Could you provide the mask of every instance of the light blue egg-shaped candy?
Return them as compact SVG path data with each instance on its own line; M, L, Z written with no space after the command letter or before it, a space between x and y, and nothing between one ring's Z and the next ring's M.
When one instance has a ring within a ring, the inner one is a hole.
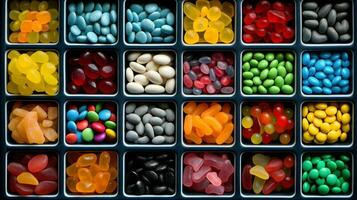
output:
M132 43L135 41L135 33L133 32L131 32L130 35L127 36L127 42Z
M310 82L309 84L308 80L303 80L303 85L310 86Z
M155 28L151 33L151 34L153 37L160 36L161 36L161 28Z
M156 11L152 13L148 16L148 20L149 19L153 21L160 18L160 12Z
M341 93L341 88L337 86L335 86L331 88L332 93L337 94Z
M81 43L83 43L87 42L87 38L88 39L86 35L80 35L76 37L76 40Z
M87 24L90 23L91 23L90 20L91 12L87 13L84 15L84 17L85 19Z
M329 88L325 87L324 86L322 90L323 94L328 95L332 94L332 90Z
M68 6L68 10L71 12L76 12L76 5L74 3L70 3Z
M108 26L110 23L110 16L108 12L104 12L106 13L103 13L102 18L101 16L100 22L102 26Z
M101 3L96 3L96 4L94 9L99 11L103 11L103 9Z
M332 84L334 85L338 85L341 80L342 80L341 76L335 76L332 80Z
M87 110L87 106L85 105L81 105L83 106L80 106L78 110L80 113Z
M342 66L345 67L349 67L350 65L350 61L349 60L345 60L342 62Z
M68 14L67 24L70 26L75 25L76 24L77 16L75 12L70 12L69 16Z
M349 85L349 80L341 80L338 85L341 87L343 87Z
M81 30L79 29L77 25L74 25L70 27L70 30L73 35L77 36L81 34Z
M149 3L145 5L144 8L146 12L151 13L152 13L158 10L159 6L155 3Z
M160 17L162 18L166 18L166 17L170 12L171 11L167 8L165 8L161 10L160 13Z
M302 70L302 77L303 79L307 79L309 75L309 71L307 67L303 67Z
M67 111L66 116L68 121L75 121L77 120L79 115L78 111L74 109L71 109Z
M145 19L141 21L141 29L144 31L152 32L154 30L155 26L154 22L153 22L149 19Z
M303 86L302 91L304 92L302 93L308 94L312 94L313 92L311 88L307 86Z
M316 72L316 68L314 67L310 67L309 70L309 76L313 76Z
M311 59L319 59L319 57L317 53L311 53Z
M161 32L167 35L169 35L173 34L174 30L172 26L168 25L163 25L161 28Z
M325 80L324 78L322 82L325 87L331 88L332 87L332 83L329 79L325 78Z
M340 54L338 53L333 53L330 58L333 62L334 61L340 58Z
M145 43L151 43L152 41L152 36L149 32L145 32L145 33L147 37L147 42Z
M147 14L144 10L143 12L139 13L138 18L139 16L139 21L141 21L146 18L147 18L148 15Z
M152 41L156 43L158 43L163 42L163 38L161 37L153 37Z
M125 31L126 35L130 35L133 31L133 26L131 22L127 22L125 26Z
M320 86L321 84L321 83L317 78L313 77L309 77L308 79L309 83L313 86Z
M320 52L320 57L324 59L326 59L330 58L331 54L330 52L322 52L321 54Z
M315 75L316 78L321 80L322 79L326 78L326 76L324 72L317 72Z
M76 22L77 25L80 30L85 30L87 26L87 24L83 16L78 16Z
M346 86L341 89L341 93L346 94L350 91L350 88L348 84L347 86Z
M145 33L146 32L140 31L135 35L135 40L138 44L139 43L143 44L147 42L147 37Z
M100 35L101 31L101 27L99 23L95 23L93 26L93 32L99 35Z
M109 12L111 7L110 3L106 2L107 3L103 3L102 6L102 11L105 12Z
M332 66L333 64L333 62L331 60L327 59L325 61L325 65L328 66Z
M135 22L139 22L139 18L137 13L133 12L133 21Z
M341 56L342 60L349 60L349 54L347 52L343 52Z
M101 36L98 37L98 41L101 43L107 43L107 39L106 36L101 35Z
M310 67L315 65L315 64L317 61L317 59L313 58L312 60L311 58L309 65Z
M109 33L109 34L106 35L106 38L108 42L112 44L113 43L115 43L116 39L113 35Z
M76 131L75 133L77 137L77 143L79 144L83 143L82 132L80 131Z
M323 68L323 72L326 74L333 74L334 73L334 69L331 67L329 66L327 66Z
M309 65L310 61L310 53L304 53L302 57L302 61L303 65Z
M312 90L314 94L319 94L323 92L323 89L322 88L318 86L313 86L315 87L311 87Z
M99 119L103 121L105 121L109 120L109 117L110 119L112 113L111 112L111 111L107 109L104 109L100 111L99 114Z
M142 30L141 25L141 24L137 22L133 22L132 25L133 28L132 28L134 32L138 32Z
M160 28L164 25L166 24L166 19L160 18L161 19L154 20L155 28Z
M168 25L173 26L175 23L175 17L173 13L171 12L169 12L166 17L166 21Z
M102 35L106 35L110 33L110 28L108 27L102 27L101 29L101 33Z
M341 75L343 79L349 79L351 75L350 69L346 68L342 68L341 71Z
M133 22L133 14L131 10L129 9L127 9L126 12L126 17L128 22Z
M342 65L342 60L340 59L338 59L334 61L333 65L332 65L334 69L337 69L341 67Z
M76 6L76 11L78 15L79 13L79 15L83 13L84 9L84 3L82 2L78 2Z
M89 42L93 43L97 43L98 42L98 38L97 34L96 34L93 32L89 32L87 33L87 37L89 41Z
M333 74L336 76L341 76L342 68L337 68L339 69L335 70Z
M117 25L115 24L111 24L110 28L110 32L115 38L118 34L118 32Z
M102 11L98 10L96 10L92 12L90 16L90 21L92 22L96 22L100 20L102 16Z
M335 77L335 75L334 74L330 74L326 76L328 77L327 78L332 81Z
M143 6L139 4L132 4L129 8L134 12L138 14L144 10Z
M67 126L66 126L68 131L71 132L76 132L77 130L77 126L75 122L73 121L69 121L67 122Z
M320 71L324 69L326 65L325 60L324 59L320 59L315 63L314 67L315 65L316 70Z
M92 32L93 32L93 25L88 25L85 30L85 33Z
M169 43L173 42L175 38L173 37L175 36L168 36L164 37L164 38L163 42L165 43Z
M116 23L117 21L117 12L113 10L111 10L110 13L110 22L112 23Z
M93 2L87 2L84 7L84 11L87 12L92 12L95 6L95 3Z

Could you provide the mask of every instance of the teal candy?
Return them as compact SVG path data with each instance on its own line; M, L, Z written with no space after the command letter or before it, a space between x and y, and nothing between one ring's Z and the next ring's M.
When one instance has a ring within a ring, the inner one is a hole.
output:
M95 23L93 27L93 32L99 35L101 32L101 27L99 23Z
M83 16L78 16L76 22L77 25L80 30L85 30L87 26L86 22Z
M95 6L95 3L91 2L90 2L86 3L86 5L84 7L84 11L87 12L92 12Z
M86 35L79 35L81 36L77 36L76 39L77 41L83 43L89 41L86 39L88 39Z
M145 33L146 32L140 31L135 35L135 41L139 43L142 43L143 44L147 42L147 37Z
M175 22L175 17L173 13L171 12L169 13L168 13L166 17L166 21L168 25L173 26Z
M142 12L137 16L139 17L139 21L141 21L146 18L147 18L147 13L146 12Z
M133 26L131 22L127 22L125 26L125 32L127 36L130 35L133 31Z
M151 35L155 37L156 36L160 36L161 34L161 28L155 28L154 31L151 32Z
M84 9L84 3L82 2L78 2L76 8L77 15L78 13L79 15L83 13Z
M99 11L103 11L103 8L101 4L99 3L96 4L94 9Z
M110 22L112 23L116 23L117 19L117 12L115 10L111 10L109 14L110 14Z
M98 41L98 36L93 32L88 32L87 35L88 40L92 43L97 43Z
M75 12L76 10L76 5L74 3L70 3L68 6L68 10L71 12Z
M163 42L163 38L161 37L154 37L153 36L152 41L157 43L162 42Z
M158 5L155 3L148 3L150 4L146 4L144 8L146 12L151 13L156 12L154 11L158 10Z
M79 29L77 25L72 25L74 26L71 26L70 30L73 35L77 36L81 34L81 30Z
M71 42L76 42L76 36L75 36L70 32L68 35L68 40Z
M142 30L140 23L134 22L132 24L132 29L134 32L138 32Z
M153 32L152 31L154 30L155 26L154 22L149 19L145 19L141 21L141 27L143 31Z
M174 41L175 37L174 39L174 36L168 36L164 38L164 42L166 43L170 43Z
M102 18L101 16L100 22L102 26L108 26L110 23L110 18L109 13L105 12L104 14L103 12Z
M116 40L116 38L111 34L107 34L106 38L109 43L114 43Z
M102 36L102 35L98 37L98 41L102 43L106 43L107 39L106 36Z
M91 12L87 13L86 13L84 17L86 21L86 22L90 22L90 20Z
M133 12L133 21L135 22L139 22L139 18L137 13Z
M129 34L127 38L129 43L133 43L135 41L135 37L136 37L134 32L131 32L131 34Z
M100 18L101 20L102 15L102 11L98 10L96 10L92 12L90 16L90 20L91 22L95 22L99 21Z
M113 36L117 36L118 33L117 26L116 24L112 24L110 27L110 31Z
M110 11L110 7L111 7L110 3L106 2L107 3L103 3L102 6L102 11L105 12L109 12Z
M85 30L85 33L92 32L93 32L93 25L88 25Z
M161 18L161 19L154 20L155 28L160 28L164 25L166 24L166 20Z
M77 16L75 12L70 12L69 16L68 14L68 18L67 22L69 26L75 25L76 23Z
M145 33L147 37L147 43L151 43L152 41L152 36L149 32L145 32Z
M132 4L130 7L130 9L134 12L139 13L143 11L145 9L139 4Z
M110 33L110 28L108 27L102 27L101 29L101 33L102 35L106 35Z
M148 20L149 19L153 21L160 18L161 14L160 16L160 12L156 11L152 13L148 16Z
M172 34L174 31L174 30L171 26L167 25L163 25L161 29L161 32L168 35Z
M133 14L131 10L129 9L127 9L126 12L126 17L127 21L132 22L133 22Z
M164 18L165 17L169 14L167 13L170 13L170 10L167 8L163 9L160 11L160 17Z

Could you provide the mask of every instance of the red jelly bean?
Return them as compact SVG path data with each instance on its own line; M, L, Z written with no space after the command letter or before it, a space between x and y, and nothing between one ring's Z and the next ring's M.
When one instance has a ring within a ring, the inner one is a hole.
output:
M243 41L247 43L252 43L254 40L253 36L250 34L243 34Z
M243 20L244 20L244 23L250 25L248 24L252 24L255 20L257 16L254 12L249 12L251 13L246 14Z
M16 192L20 195L30 195L34 193L34 190L35 186L31 185L22 184L18 183L16 183L14 187L15 187Z
M193 168L191 166L187 166L184 168L183 177L183 185L187 187L191 187L193 184L192 178Z
M265 195L271 194L277 187L278 186L278 182L277 182L273 179L269 179L264 185L262 192Z
M98 92L96 91L98 91L96 82L95 82L92 80L87 80L85 85L83 87L84 91L88 94L94 94Z
M104 65L104 66L100 68L100 74L102 77L108 79L106 78L110 78L114 77L115 73L115 68L111 65Z
M279 1L277 1L273 3L273 6L272 4L273 9L281 11L284 11L285 9L285 7L283 3Z
M255 34L256 28L257 27L253 24L249 24L251 25L247 25L243 26L243 29L245 33L251 34Z
M283 163L283 164L285 168L292 168L294 165L294 161L295 163L294 158L292 155L289 155L285 157Z
M194 86L199 89L203 89L205 87L204 83L200 82L202 81L196 80L194 82Z
M288 125L288 120L287 116L283 115L281 115L277 118L277 122L276 123L278 126L285 127Z
M242 177L241 182L242 180L242 185L243 189L248 190L252 190L252 176L249 172L252 167L251 165L247 164L243 167L242 173Z
M40 184L36 186L34 190L35 194L42 195L51 194L56 192L58 187L57 182L53 181L42 181L39 183Z
M207 93L212 94L216 93L216 89L215 89L214 85L210 84L208 84L205 89L206 89Z
M190 70L190 66L189 62L185 61L183 66L184 72L185 74L189 73Z
M264 28L268 27L269 23L268 19L266 17L262 17L258 19L257 19L255 24L256 26L256 27L260 28Z
M73 83L69 83L67 87L68 92L72 94L77 94L79 92L79 88Z
M223 86L229 86L232 80L231 79L229 76L223 76L220 81Z
M53 167L48 167L50 168L47 168L39 172L33 174L38 180L39 181L56 181L58 180L58 176L57 169Z
M282 38L281 34L277 33L272 33L271 36L271 41L274 43L281 43L283 40L283 36Z
M14 176L10 174L8 180L8 186L9 190L11 193L15 193L17 192L16 187L17 181L16 176Z
M200 82L201 82L206 85L210 83L211 83L211 78L210 80L209 76L203 76L200 78Z
M274 171L268 175L270 175L270 177L272 177L276 182L280 183L279 182L283 181L286 175L284 171L285 170L280 169L276 171Z
M264 37L266 34L266 30L263 28L257 28L255 32L257 36L258 35L260 37Z
M275 10L269 10L267 13L267 18L270 23L285 23L287 20L285 16L285 13L281 11Z
M8 164L7 169L10 174L14 176L17 176L23 172L27 171L26 167L20 163L14 162L12 162Z
M93 63L90 63L84 66L84 71L86 76L93 80L97 79L99 76L100 75L98 66Z
M116 120L116 115L112 113L110 118L109 121L111 121L115 122ZM112 112L113 112L113 111L112 110Z
M100 66L104 66L106 63L107 65L108 59L104 53L102 52L96 52L91 55L93 55L93 59L96 64Z
M288 176L287 175L281 183L280 183L283 188L286 189L290 189L294 184L294 179L292 177Z
M265 170L269 173L271 173L278 170L282 169L283 165L283 161L282 160L277 158L272 158L274 159L271 159L265 167Z
M73 83L77 86L81 86L85 83L86 77L85 73L84 73L83 69L79 68L76 68L72 70L71 75L71 79Z
M263 144L269 144L272 140L272 139L271 135L270 135L266 133L265 132L262 136L262 140Z
M80 55L78 62L80 64L83 66L84 66L92 62L92 59L91 52L86 51L85 53L84 51L84 53Z
M284 32L283 33L283 37L286 39L292 39L293 38L295 34L294 29L290 28L291 27L286 27Z
M270 6L271 6L269 1L265 0L261 0L263 1L259 1L256 6L255 8L255 12L258 13L263 13L267 12L270 8Z
M40 171L46 168L48 164L48 156L45 154L40 154L31 158L31 159L28 163L28 169L30 172L35 173Z
M116 84L115 84L110 80L106 80L102 79L104 80L100 80L98 84L98 88L101 93L106 94L113 94L115 93L117 89Z

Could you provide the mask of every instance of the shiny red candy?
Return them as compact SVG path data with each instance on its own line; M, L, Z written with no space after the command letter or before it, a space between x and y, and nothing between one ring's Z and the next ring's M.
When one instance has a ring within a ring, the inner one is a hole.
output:
M294 28L295 24L294 19L294 4L289 1L267 0L261 0L254 4L248 1L243 1L243 41L247 43L288 43L293 41L295 36L295 32Z
M81 93L90 94L114 94L117 92L116 75L117 62L114 58L110 53L98 51L98 52L86 51L79 55L75 55L68 60L68 64L70 69L68 76L70 77L70 81L67 87L67 91L72 94L77 94Z

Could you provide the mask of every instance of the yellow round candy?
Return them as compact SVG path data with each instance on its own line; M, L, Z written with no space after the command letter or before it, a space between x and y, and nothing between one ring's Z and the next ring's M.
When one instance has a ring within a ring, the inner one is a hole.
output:
M309 112L309 110L307 106L303 106L302 111L302 116L305 117L306 117Z
M210 0L209 4L210 2L210 7L218 7L221 11L223 7L221 1L219 0Z
M308 106L308 110L311 112L314 112L316 110L314 104L312 103L310 103L306 106Z
M347 132L346 134L345 132L341 134L340 137L340 141L342 142L346 141L347 137Z
M316 110L314 113L314 116L318 118L322 119L326 117L326 113L324 111L320 110Z
M342 113L348 113L350 111L350 107L349 104L346 103L340 106L342 107L340 109Z
M194 4L190 2L186 2L183 7L184 13L186 16L192 20L194 20L198 17L200 16L200 10L198 9L197 8Z
M19 92L17 88L17 85L13 82L11 81L7 83L7 91L12 94L18 94Z
M317 118L314 118L313 121L314 126L316 127L320 127L322 124L323 123L321 119Z
M336 117L337 115L337 120L340 121L341 121L342 117L342 112L340 110L338 111Z
M106 129L105 132L107 137L111 139L115 139L116 137L116 132L114 130L110 129Z
M218 41L218 33L217 29L211 28L207 28L204 34L204 38L206 41L207 42L212 44L216 44Z
M226 26L230 25L232 22L232 18L227 15L228 14L222 13L221 14L221 18L220 16L219 20L222 21L225 25Z
M323 122L320 128L321 132L326 133L328 133L331 129L330 124L325 122L324 124Z
M193 21L189 18L185 16L184 19L184 30L186 31L193 30Z
M327 115L331 116L336 115L337 111L337 108L334 106L330 106L328 107L327 107L325 111Z
M225 28L225 26L223 22L219 20L215 21L210 21L209 23L209 27L217 29L219 33L220 32L223 31Z
M329 123L333 123L331 122L336 121L337 117L336 119L336 116L327 116L324 120L324 122Z
M208 27L208 21L207 19L202 17L200 17L196 18L193 22L193 30L196 32L204 32Z
M224 28L222 32L220 34L220 41L226 44L227 44L231 43L234 39L234 33L232 29L228 28Z
M16 50L13 50L9 51L9 52L7 56L7 58L11 59L18 58L21 54Z
M350 123L351 119L351 115L348 113L344 113L341 118L341 120L342 124L346 124Z
M309 127L309 123L307 119L305 118L303 118L302 123L303 131L307 131Z
M319 132L315 137L315 139L319 141L320 142L325 142L327 139L327 135L323 133Z
M215 6L214 6L210 8L209 9L207 14L207 18L212 21L214 21L218 20L221 16L221 12L220 8L219 8Z
M351 128L350 129L350 124L346 124L342 125L342 131L345 132L349 132Z
M232 18L233 17L235 13L235 9L234 5L230 2L228 1L226 1L222 3L222 11L230 17Z
M307 116L307 118L310 123L312 123L314 118L315 118L314 113L310 112L312 113L308 113Z
M307 131L303 133L303 140L308 143L312 142L314 140L314 136L310 135L309 132L308 133Z
M315 135L318 134L319 130L318 128L313 125L315 124L310 124L308 130L308 131L311 135Z
M196 3L195 4L198 9L202 9L204 7L208 8L209 6L210 8L210 2L207 0L196 0Z
M315 106L315 108L320 110L324 110L328 107L327 103L316 103Z
M331 130L335 130L336 131L340 129L341 127L341 123L337 121L335 121L330 124Z
M188 30L188 32L187 30L184 36L184 41L188 44L194 44L198 42L199 41L199 37L198 33L192 30Z
M201 17L206 17L209 10L208 7L205 6L201 8Z

